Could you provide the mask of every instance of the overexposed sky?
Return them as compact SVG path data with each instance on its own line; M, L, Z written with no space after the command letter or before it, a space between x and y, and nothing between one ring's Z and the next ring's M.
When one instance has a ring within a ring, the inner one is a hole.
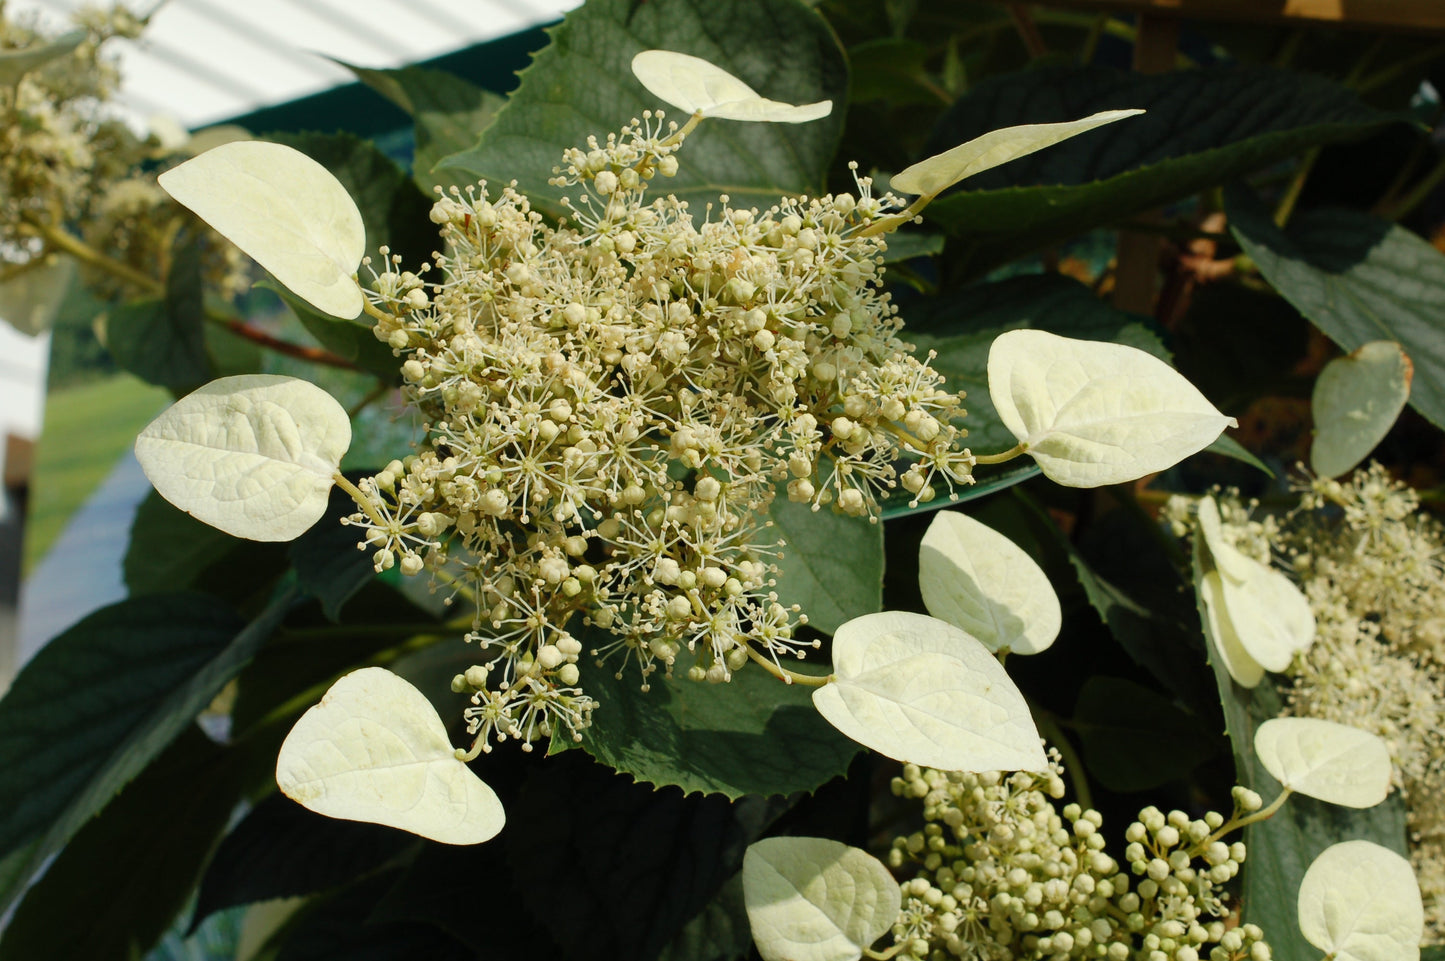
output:
M162 114L191 129L306 96L355 80L350 73L324 58L333 57L363 66L390 67L424 60L555 20L581 0L166 0L155 14L145 34L136 42L115 41L124 80L120 101L140 120ZM87 4L85 0L6 0L10 14L34 11L59 30L66 28L68 12ZM152 0L129 0L132 10L149 10Z

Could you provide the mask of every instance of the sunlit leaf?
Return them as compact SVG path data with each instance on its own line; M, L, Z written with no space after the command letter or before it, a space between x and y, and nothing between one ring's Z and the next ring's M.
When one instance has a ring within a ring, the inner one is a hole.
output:
M850 620L835 632L833 647L834 678L813 692L813 703L826 720L853 740L894 759L942 769L980 772L1000 770L1044 771L1048 764L1025 699L986 646L960 629L936 618L905 612L887 611Z
M929 613L966 631L992 651L1006 650L1021 654L1035 654L1051 646L1063 624L1060 603L1045 573L1029 555L1008 538L965 514L951 511L937 514L920 543L919 586Z
M1409 862L1400 855L1368 840L1350 840L1330 846L1310 865L1299 887L1298 904L1300 930L1308 941L1337 961L1417 961L1425 921L1419 886Z
M218 379L181 399L143 430L136 441L136 457L157 491L174 505L226 533L255 540L290 540L309 528L324 514L336 469L352 438L347 412L324 390L303 380L275 375L243 375Z
M647 50L635 55L632 61L632 72L648 91L665 102L689 113L699 113L706 117L747 121L801 123L823 118L831 112L832 100L826 100L804 105L792 105L764 98L738 78L702 58L666 50Z
M504 813L495 793L456 756L444 725L431 703L410 683L383 668L370 667L345 675L297 722L283 744L277 761L276 780L284 794L311 810L329 817L383 824L447 844L476 844L494 837L504 824Z
M830 839L806 837L775 837L756 842L747 848L742 871L744 898L753 938L764 961L852 961L892 927L902 904L899 885L880 861L861 850Z
M283 285L320 310L343 319L355 318L363 308L362 292L353 277L365 251L365 226L355 203L336 178L319 163L290 147L258 141L238 141L219 146L159 175L159 183L168 193L272 273Z
M890 188L901 193L934 196L956 183L983 171L1046 148L1100 126L1143 113L1142 109L1105 110L1075 121L1013 126L992 131L914 164L891 177Z
M1310 452L1312 470L1321 477L1336 477L1350 470L1368 455L1390 430L1408 400L1413 376L1413 364L1398 343L1388 340L1367 342L1348 355L1331 361L1321 372L1316 382L1312 398L1312 413L1316 431Z
M1004 424L1052 480L1065 486L1092 487L1126 482L1169 467L1209 445L1228 426L1237 426L1237 421L1220 413L1203 395L1169 365L1143 351L1119 344L1074 340L1038 330L1020 329L1001 334L993 343L988 360L989 393Z
M1219 571L1207 571L1199 578L1198 587L1205 615L1204 622L1205 634L1212 651L1236 683L1246 688L1252 688L1259 684L1265 670L1244 648L1228 612L1224 598L1223 577Z
M1390 785L1392 766L1386 743L1373 733L1351 726L1316 718L1282 717L1265 721L1256 731L1254 742L1255 751L1266 770L1287 789L1331 803L1356 808L1372 807L1385 799Z

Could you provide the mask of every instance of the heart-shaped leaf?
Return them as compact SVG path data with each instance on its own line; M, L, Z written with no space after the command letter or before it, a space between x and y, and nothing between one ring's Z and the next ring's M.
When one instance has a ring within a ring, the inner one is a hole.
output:
M258 141L238 141L216 147L159 175L158 182L173 197L268 270L289 289L321 311L347 320L358 316L364 307L361 289L353 277L365 251L365 226L356 204L336 178L320 164L291 147Z
M774 837L749 845L742 867L744 899L754 940L764 961L854 961L896 921L901 905L901 888L882 863L862 850L829 839L806 837Z
M990 349L988 365L989 392L1002 422L1039 464L1046 476L1063 486L1092 487L1126 482L1166 468L1211 444L1226 427L1238 424L1218 411L1198 390L1166 363L1138 349L1118 344L1075 340L1039 330L1021 329L1000 334Z
M1239 555L1250 571L1243 581L1236 581L1225 571L1219 580L1219 596L1243 648L1250 658L1268 671L1281 672L1288 668L1295 654L1309 647L1313 641L1316 627L1313 613L1305 596L1284 574L1246 556Z
M408 682L384 668L368 667L344 676L297 722L281 747L275 777L282 792L309 809L329 817L383 824L446 844L474 844L488 840L500 831L506 819L497 795L457 757L440 717L427 698Z
M1025 699L993 655L980 641L947 622L915 613L886 611L850 620L836 631L833 644L834 676L812 694L815 707L832 725L853 740L894 759L942 769L981 772L1000 770L1046 771L1046 758Z
M738 78L702 58L666 50L647 50L635 55L631 64L633 73L648 91L665 102L689 113L715 118L748 121L801 123L823 118L831 112L832 100L826 100L804 105L793 105L764 98Z
M1312 414L1316 429L1310 453L1312 470L1321 477L1336 477L1349 471L1373 450L1389 431L1408 401L1413 375L1413 365L1399 344L1393 341L1372 341L1327 364L1317 379L1312 398Z
M308 529L324 514L334 476L352 437L349 419L344 408L322 389L300 379L275 375L242 375L218 379L181 399L140 432L135 445L136 457L157 491L175 506L233 536L266 541L290 540Z
M1078 120L1056 123L1019 125L994 130L914 164L891 177L890 188L896 192L932 197L958 182L981 172L1054 145L1100 126L1143 113L1142 109L1125 109L1099 112Z
M1005 650L1021 654L1035 654L1051 646L1063 624L1059 601L1045 573L1029 555L1008 538L965 514L952 511L937 514L920 543L919 586L929 613L964 630L993 651Z
M1350 840L1330 846L1310 865L1300 885L1298 897L1299 926L1306 939L1336 961L1418 961L1425 920L1419 886L1408 860L1369 840Z
M1287 789L1331 803L1356 808L1372 807L1385 799L1390 786L1392 766L1386 743L1373 733L1347 725L1315 718L1283 717L1267 720L1257 728L1254 740L1255 751L1266 770Z

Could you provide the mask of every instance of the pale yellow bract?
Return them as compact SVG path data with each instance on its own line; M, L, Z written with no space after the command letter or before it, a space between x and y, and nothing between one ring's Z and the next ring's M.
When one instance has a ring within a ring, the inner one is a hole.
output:
M812 693L814 705L827 721L851 739L893 759L946 770L973 771L1047 771L1047 759L1024 697L991 652L981 642L948 622L921 614L887 611L858 617L842 625L833 637L833 678Z
M1376 734L1347 725L1315 718L1281 717L1267 720L1257 729L1254 740L1255 751L1266 770L1287 789L1331 803L1354 808L1372 807L1385 799L1390 785L1392 765L1386 743Z
M356 204L338 180L320 164L291 147L259 141L235 141L218 146L159 175L158 183L173 197L260 264L299 297L325 313L344 319L356 318L363 310L363 295L354 275L365 252L365 226Z
M997 129L912 165L890 178L890 189L901 193L932 197L960 181L984 171L1046 148L1100 126L1143 113L1142 109L1107 110L1075 121L1022 125Z
M632 61L632 72L648 91L663 101L688 113L710 118L760 122L802 123L826 117L832 110L831 99L803 105L786 104L762 97L743 81L704 59L672 51L648 50L637 54Z
M1051 480L1068 487L1093 487L1127 482L1170 467L1214 442L1226 427L1238 423L1217 410L1197 389L1169 365L1146 352L1120 344L1078 340L1038 330L1022 329L1004 332L992 343L987 364L989 392L1000 418Z
M384 824L446 844L476 844L494 837L504 825L505 815L496 794L457 758L443 723L428 699L406 680L383 668L371 667L352 672L336 682L318 704L309 709L290 731L278 754L276 780L283 793L309 809L327 817Z
M1207 638L1214 656L1218 657L1233 680L1244 688L1253 688L1259 684L1264 674L1264 668L1248 654L1241 642L1224 600L1223 576L1217 571L1207 571L1200 579L1199 590L1205 613L1204 624Z
M258 374L219 378L176 402L141 432L135 444L136 457L149 480L166 500L200 520L234 536L259 541L289 541L307 530L324 514L336 471L352 437L349 417L339 403L321 388L297 378Z
M1333 845L1320 854L1305 873L1298 894L1299 927L1307 940L1335 961L1418 961L1424 926L1423 906L1419 886L1409 862L1394 852L1367 840L1352 840Z
M1034 654L1051 647L1062 625L1060 602L1046 574L1028 554L1003 535L965 514L952 511L938 513L919 544L919 587L929 613L964 630L992 651L1006 650L1017 654Z
M863 950L889 931L901 908L901 888L883 864L864 851L830 839L806 837L774 837L753 843L745 854L742 871L745 904L753 937L763 961L854 961L862 956Z
M1390 430L1409 399L1414 366L1399 344L1392 341L1374 341L1363 345L1347 356L1337 358L1326 365L1317 379L1312 397L1312 414L1316 431L1310 451L1311 468L1319 477L1336 477L1349 471L1368 455Z

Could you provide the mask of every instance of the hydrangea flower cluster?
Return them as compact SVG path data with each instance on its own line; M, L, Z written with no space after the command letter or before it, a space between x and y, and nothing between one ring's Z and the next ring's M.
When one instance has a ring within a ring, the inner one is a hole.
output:
M898 339L900 323L880 282L883 216L899 204L858 177L858 193L784 199L768 210L710 207L702 219L672 195L651 199L650 185L675 174L686 130L650 111L615 135L566 152L553 183L578 189L565 222L550 227L513 187L444 194L432 210L445 247L432 282L389 261L375 276L370 297L376 335L401 355L407 393L428 424L421 451L360 485L366 509L353 516L378 569L437 572L478 607L471 634L483 656L454 686L474 693L469 718L479 751L491 736L532 738L584 726L594 702L578 688L578 621L611 636L591 653L637 662L643 677L682 666L691 680L723 682L749 661L801 657L808 645L793 636L803 617L774 591L782 543L766 518L775 496L877 521L879 497L899 484L923 502L970 481L974 458L961 442L962 395L944 390L942 377ZM901 456L914 461L900 476L894 464Z
M1445 720L1445 530L1432 516L1419 512L1419 497L1412 488L1392 479L1382 466L1374 462L1345 479L1314 478L1301 493L1299 507L1283 517L1253 515L1255 507L1228 491L1218 498L1224 535L1241 551L1265 562L1280 556L1307 596L1317 624L1314 645L1296 657L1285 673L1292 683L1285 692L1291 713L1351 725L1382 737L1394 764L1394 782L1405 794L1411 832L1411 856L1425 904L1428 944L1445 940ZM1188 530L1187 506L1180 500L1168 511L1178 530Z
M1064 793L1063 770L1056 752L1051 752L1051 769L1044 773L960 773L907 765L891 786L896 795L921 801L926 822L922 831L894 840L888 861L895 870L913 864L919 872L901 885L904 905L892 932L904 956L932 961L1097 958L1113 961L1268 961L1272 953L1256 925L1230 926L1223 885L1236 875L1246 855L1244 844L1222 840L1262 804L1258 794L1241 787L1234 788L1235 811L1228 820L1216 811L1194 820L1183 812L1145 808L1125 832L1127 868L1106 853L1100 813L1072 804L1057 806Z
M145 23L123 7L77 9L72 19L78 29L58 37L47 36L33 21L7 15L0 4L0 52L26 52L27 69L0 82L0 240L0 282L74 254L88 286L107 299L156 295L166 275L176 234L190 219L157 184L154 171L139 172L142 165L168 157L185 135L177 129L174 137L139 136L107 104L120 80L115 65L103 49L108 39L139 37ZM202 258L207 280L227 298L249 288L249 273L242 253L207 229L200 228Z

